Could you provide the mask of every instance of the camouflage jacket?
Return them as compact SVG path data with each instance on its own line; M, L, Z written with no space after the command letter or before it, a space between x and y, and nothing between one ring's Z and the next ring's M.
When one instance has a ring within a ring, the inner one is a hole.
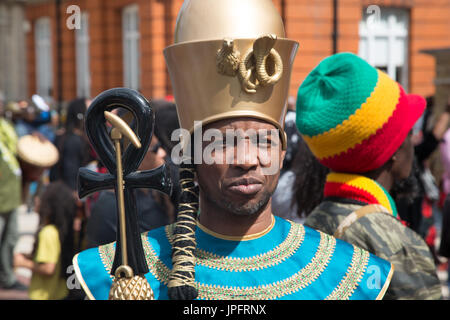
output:
M422 238L410 228L404 226L401 222L391 215L383 212L377 212L365 215L354 222L344 232L341 239L364 249L392 263L395 269L391 283L384 298L389 299L415 299L419 300L430 299L442 299L442 293L440 283L436 273L436 267L428 247ZM349 214L361 208L363 204L354 204L325 200L306 218L305 225L329 234L333 235L340 224Z

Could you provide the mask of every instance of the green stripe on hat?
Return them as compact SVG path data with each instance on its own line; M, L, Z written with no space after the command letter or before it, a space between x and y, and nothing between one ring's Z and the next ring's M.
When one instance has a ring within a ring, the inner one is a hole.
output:
M322 133L326 132L340 124L351 116L370 96L377 84L378 78L377 70L371 66L365 61L354 54L350 53L339 53L323 59L319 65L310 72L299 88L297 98L296 114L297 112L296 123L299 130L303 135L312 137Z

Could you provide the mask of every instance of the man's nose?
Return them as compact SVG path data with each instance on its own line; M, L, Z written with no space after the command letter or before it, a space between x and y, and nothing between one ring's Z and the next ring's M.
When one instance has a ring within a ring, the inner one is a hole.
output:
M239 142L238 141L235 151L235 158L234 165L242 168L243 169L248 170L253 167L258 166L259 162L258 155L258 149L257 144L252 143L249 138Z

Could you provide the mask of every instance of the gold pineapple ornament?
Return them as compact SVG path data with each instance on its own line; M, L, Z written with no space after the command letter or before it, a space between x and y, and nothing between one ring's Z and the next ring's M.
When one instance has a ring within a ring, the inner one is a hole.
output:
M115 146L117 170L117 192L119 208L119 215L120 233L122 260L122 264L116 269L113 282L109 294L109 300L154 300L154 295L152 290L144 275L134 275L133 269L128 265L127 242L126 238L125 211L123 190L124 186L122 165L121 156L121 147L120 142L124 134L136 148L141 148L140 142L134 133L122 119L110 112L106 111L104 113L106 119L113 127L110 134Z
M154 295L152 290L149 284L146 279L144 275L134 275L133 270L128 266L122 265L116 269L115 276L114 280L109 293L109 300L154 300Z

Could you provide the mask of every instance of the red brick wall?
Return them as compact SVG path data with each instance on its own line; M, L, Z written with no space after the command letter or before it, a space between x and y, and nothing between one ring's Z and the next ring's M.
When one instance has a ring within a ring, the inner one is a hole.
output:
M405 8L410 10L409 46L410 50L409 63L409 91L427 96L434 94L433 80L435 75L434 59L428 55L420 53L421 50L431 48L450 47L450 0L444 0L349 0L338 0L338 52L347 51L357 53L359 40L358 29L363 10L369 5ZM289 37L299 41L300 45L293 72L290 94L296 95L296 89L311 69L322 59L332 53L332 1L323 0L301 1L288 1L287 32Z
M68 5L76 4L89 13L91 95L95 96L106 89L123 85L121 11L125 5L135 3L139 6L141 45L141 92L148 97L159 98L171 93L171 87L162 52L164 48L173 42L173 32L178 11L182 4L182 0L64 0L61 10L62 19L63 65L63 97L66 101L76 97L75 52L74 31L67 29L65 25L68 15L66 9ZM338 51L358 52L358 29L363 10L369 5L374 4L381 6L398 7L410 9L410 24L409 91L425 95L434 94L433 80L435 75L434 58L419 52L423 49L450 47L450 0L339 0L338 20L339 36L337 45ZM285 21L287 36L298 41L300 45L292 75L290 94L295 96L298 87L311 69L332 52L332 21L333 17L332 0L272 0ZM27 58L29 77L29 95L36 91L35 76L34 21L43 16L49 16L52 20L52 27L54 67L54 94L56 99L57 90L55 6L53 1L38 5L28 5L27 18L31 23L32 29L27 36Z
M332 53L332 1L321 0L305 1L290 1L288 0L286 4L286 32L288 37L299 42L299 47L293 69L292 73L290 94L296 96L298 87L309 72L315 66L325 57Z

